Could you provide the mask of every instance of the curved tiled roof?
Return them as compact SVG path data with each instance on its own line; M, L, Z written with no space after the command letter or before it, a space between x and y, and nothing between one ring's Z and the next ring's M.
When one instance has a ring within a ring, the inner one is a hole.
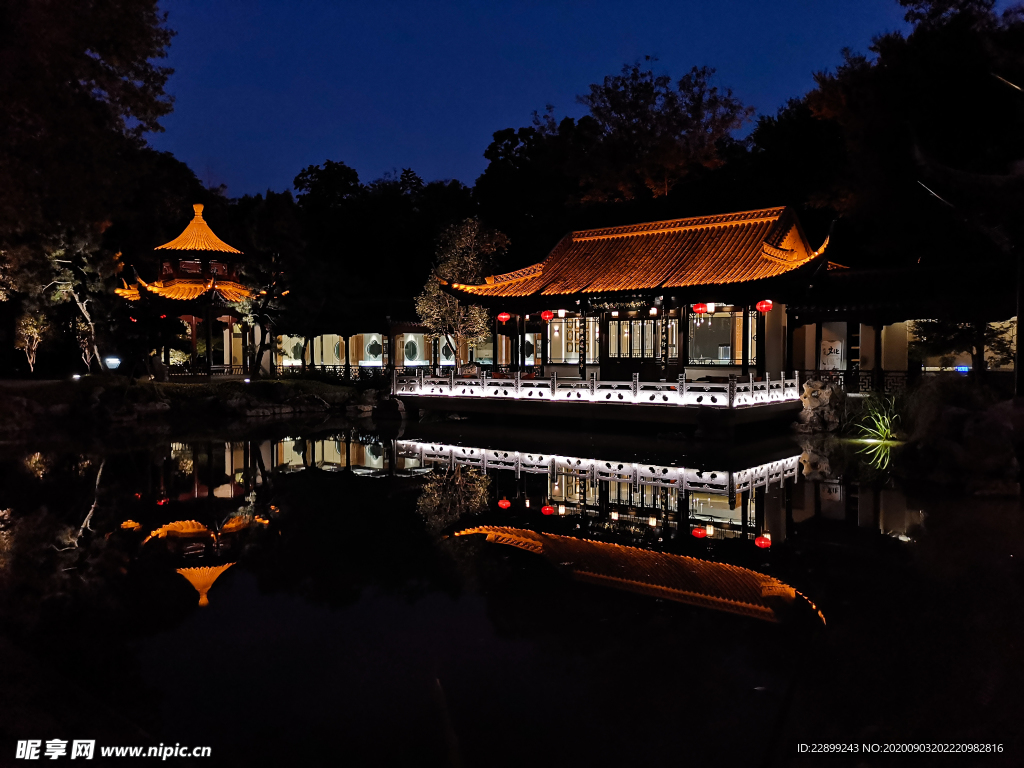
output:
M566 236L541 263L507 274L488 277L483 285L453 284L453 291L484 297L556 296L570 294L630 291L745 282L772 277L792 271L819 256L825 249L811 249L792 210L781 207L711 216L704 216L574 232Z
M489 542L506 544L542 555L552 561L569 567L577 579L688 604L776 622L778 601L792 602L798 594L793 588L772 577L741 567L689 557L509 527L482 526L459 531L456 536L484 534Z
M115 289L116 294L129 301L138 301L143 290L166 299L189 301L195 299L210 291L214 291L229 303L236 303L250 296L250 291L238 283L231 281L192 279L176 279L151 283L138 279L135 285Z
M155 249L198 251L214 251L241 254L242 252L225 243L216 236L202 217L203 205L196 203L193 207L195 216L178 237L169 242L159 246Z

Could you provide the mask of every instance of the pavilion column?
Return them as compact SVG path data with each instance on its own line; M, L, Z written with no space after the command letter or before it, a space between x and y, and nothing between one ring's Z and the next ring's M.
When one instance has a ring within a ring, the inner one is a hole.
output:
M197 339L198 341L197 326L197 318L193 315L189 315L190 337L191 335L191 361L192 373L195 373L198 362Z
M820 363L822 339L822 324L819 318L819 320L815 322L815 333L814 364L815 378L819 378L816 372L820 370Z
M844 388L847 393L853 393L858 391L855 387L853 347L853 340L856 334L855 328L857 324L847 320L845 333L846 339L845 348L846 352L845 377Z
M500 345L499 322L496 313L493 319L493 357L492 372L496 372L499 370L500 360Z
M524 371L526 366L526 320L525 315L520 315L517 322L521 324L519 328L519 361L520 371Z
M874 338L874 356L873 379L874 391L881 393L884 389L884 380L882 338L883 326L880 322L873 326Z
M581 305L579 320L580 325L579 340L577 345L579 357L579 372L581 380L586 381L587 379L586 367L587 347L587 330L586 313L585 308Z
M679 374L685 377L690 355L690 326L691 322L690 307L689 303L684 303L680 308L680 313L678 333L678 342L677 346L678 350L680 367Z
M667 308L667 303L663 303L660 312L660 319L661 323L660 328L660 348L662 376L663 380L667 381L669 372L668 351L668 324L669 320Z
M207 374L212 375L212 354L213 350L212 321L212 317L211 304L208 302L206 306L204 323L205 327L206 351L206 360Z
M243 320L240 325L241 329L241 340L242 348L241 352L242 362L242 374L250 374L249 357L250 353L249 336L249 329L247 324ZM229 354L233 357L233 346L234 332L232 323L232 328L230 336L232 349ZM233 364L233 360L230 362Z
M539 353L540 367L540 375L544 376L548 360L547 356L548 344L548 336L550 329L549 323L546 320L542 325L540 349ZM538 353L535 349L535 359L537 359Z
M787 373L791 373L795 370L794 351L795 317L791 317L787 316L786 320L785 341L785 358L783 376Z
M758 376L763 380L766 374L766 366L767 362L766 357L766 313L758 311L756 319L755 329L756 341L755 353L756 357L756 371Z
M351 371L350 348L350 337L346 336L345 338L345 376L347 380L351 380Z
M745 377L749 376L750 358L749 340L750 334L750 313L748 305L744 305L742 311L743 312L742 319L742 375Z

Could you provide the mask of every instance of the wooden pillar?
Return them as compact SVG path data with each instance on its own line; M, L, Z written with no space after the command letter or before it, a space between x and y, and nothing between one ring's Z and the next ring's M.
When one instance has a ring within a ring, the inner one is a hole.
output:
M785 355L783 379L787 373L795 372L794 350L795 318L791 317L786 317L786 326Z
M757 314L755 327L756 343L755 351L756 359L756 374L763 379L767 373L766 362L766 313L758 311Z
M684 303L680 309L680 313L678 333L678 349L680 370L679 374L685 377L686 373L686 367L689 363L690 351L689 339L691 322L690 307L689 303Z
M493 319L493 356L492 371L496 373L499 369L500 361L500 343L499 322L497 319L497 312Z
M661 327L660 350L662 379L667 381L669 376L668 359L668 324L669 318L665 302L659 311Z
M191 363L192 373L196 373L197 363L198 363L197 340L198 336L197 331L197 319L195 315L189 315L189 319L191 343Z
M814 365L814 372L820 371L821 342L822 344L822 324L820 320L815 323L815 332ZM815 374L815 378L819 378L816 372Z
M347 380L351 380L351 369L350 346L351 337L345 335L345 376Z
M884 326L879 322L873 326L874 336L874 352L873 383L876 392L884 392L883 352L882 345L882 334Z
M526 320L525 315L518 316L519 330L519 357L520 371L524 371L526 366Z
M749 513L750 491L748 490L741 493L741 532L744 541L747 537L750 522L749 519Z
M855 330L856 324L847 320L845 334L846 338L845 345L846 363L844 377L844 390L848 393L854 393L859 392L855 382L854 369L854 363L852 342L855 335Z
M212 374L212 358L213 346L212 342L213 338L212 333L212 311L211 304L207 302L205 313L205 319L204 323L205 327L206 349L206 366L208 375Z
M580 379L586 381L587 333L586 314L585 307L581 306L579 315L580 330L578 339L579 369Z
M549 322L543 322L542 326L540 348L539 353L535 348L535 361L539 355L540 367L540 374L542 377L546 375L545 368L547 364L547 360L550 326Z
M749 376L750 358L749 342L750 332L750 315L749 306L745 305L742 309L743 314L742 318L742 375L745 377Z
M249 357L250 353L249 336L249 329L248 324L242 321L240 325L241 331L241 340L242 374L250 374ZM232 323L232 329L230 335L231 349L228 353L229 358L233 357L233 350L234 332ZM229 361L233 364L233 358Z

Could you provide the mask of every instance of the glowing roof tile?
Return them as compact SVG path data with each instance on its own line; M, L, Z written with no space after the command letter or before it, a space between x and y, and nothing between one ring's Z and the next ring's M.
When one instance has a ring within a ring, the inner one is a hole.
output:
M195 212L195 216L178 237L169 242L159 246L155 249L198 251L214 251L241 254L242 252L225 243L216 236L202 217L203 204L194 204L193 208Z

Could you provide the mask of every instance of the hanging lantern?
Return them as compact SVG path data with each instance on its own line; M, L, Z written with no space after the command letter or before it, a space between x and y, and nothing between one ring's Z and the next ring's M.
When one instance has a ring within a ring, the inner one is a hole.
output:
M770 536L762 535L755 538L754 542L757 547L764 549L771 547L771 540Z
M550 505L544 505L541 510L543 515L548 516L555 514L555 508Z
M511 315L506 312L502 312L496 317L500 322L504 323L511 319Z
M691 530L691 534L696 538L704 538L707 536L707 532L704 527L697 527Z
M770 300L763 300L756 303L756 310L762 313L766 313L772 310L773 306L773 302Z
M701 315L707 313L708 309L707 304L703 303L699 303L694 305L693 306L692 311L696 314Z
M554 318L554 314L551 310L546 310L541 313L541 317L546 323Z
M510 508L511 504L512 503L508 500L504 498L498 501L498 506L502 509L506 509Z

